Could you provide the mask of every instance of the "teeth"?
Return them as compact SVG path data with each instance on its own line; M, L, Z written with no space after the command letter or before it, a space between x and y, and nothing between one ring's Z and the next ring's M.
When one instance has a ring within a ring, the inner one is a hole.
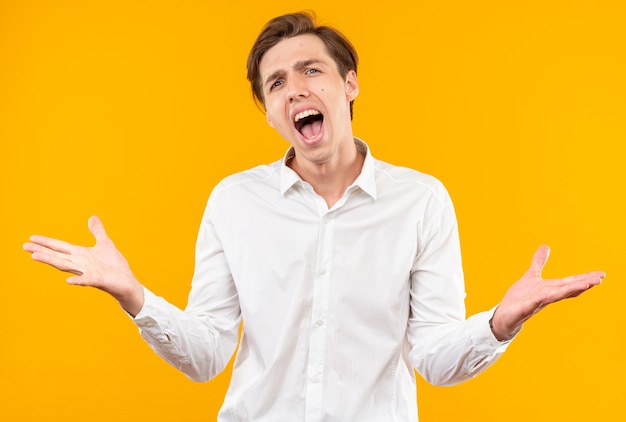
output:
M314 115L318 115L321 113L320 112L316 110L310 109L311 110L306 110L297 114L294 119L294 122L297 122L302 119L309 116Z

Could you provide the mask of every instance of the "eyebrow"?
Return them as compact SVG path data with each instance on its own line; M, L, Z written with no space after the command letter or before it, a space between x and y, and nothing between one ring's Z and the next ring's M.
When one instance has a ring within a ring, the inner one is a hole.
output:
M302 60L295 63L292 67L296 70L301 70L314 64L325 63L319 59L308 59L306 60ZM268 76L265 80L264 85L266 85L275 80L283 76L286 72L285 70L279 69Z

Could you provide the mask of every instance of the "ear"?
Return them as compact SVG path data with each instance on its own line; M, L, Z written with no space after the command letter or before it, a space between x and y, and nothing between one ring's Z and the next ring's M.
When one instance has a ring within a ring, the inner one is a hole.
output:
M269 117L268 113L266 111L266 118L268 125L272 128L274 128L274 126L270 118Z
M355 70L350 70L346 76L346 94L348 101L353 101L357 96L359 92L359 88L357 76Z

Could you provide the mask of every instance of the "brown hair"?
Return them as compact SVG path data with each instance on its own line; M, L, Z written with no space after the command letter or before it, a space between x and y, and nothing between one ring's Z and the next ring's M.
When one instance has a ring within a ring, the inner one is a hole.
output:
M350 70L357 71L358 57L355 49L348 39L336 29L328 26L318 25L313 12L304 11L285 15L274 18L267 23L261 31L250 51L247 61L247 78L251 84L252 94L257 104L264 105L264 98L259 67L263 55L282 40L305 34L312 34L318 36L324 43L329 53L336 62L340 76L345 77ZM350 104L350 112L352 117L353 100Z

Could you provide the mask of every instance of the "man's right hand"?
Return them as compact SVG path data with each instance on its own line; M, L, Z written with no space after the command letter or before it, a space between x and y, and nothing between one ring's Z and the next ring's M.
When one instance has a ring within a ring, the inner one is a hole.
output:
M107 235L103 225L99 218L94 216L88 220L88 226L96 241L95 246L91 247L78 246L59 240L37 235L30 236L30 241L24 244L23 248L32 254L32 259L49 265L61 271L75 274L66 280L70 284L95 287L108 293L114 297L127 312L133 316L137 315L143 306L144 298L143 287L133 274L127 261Z

